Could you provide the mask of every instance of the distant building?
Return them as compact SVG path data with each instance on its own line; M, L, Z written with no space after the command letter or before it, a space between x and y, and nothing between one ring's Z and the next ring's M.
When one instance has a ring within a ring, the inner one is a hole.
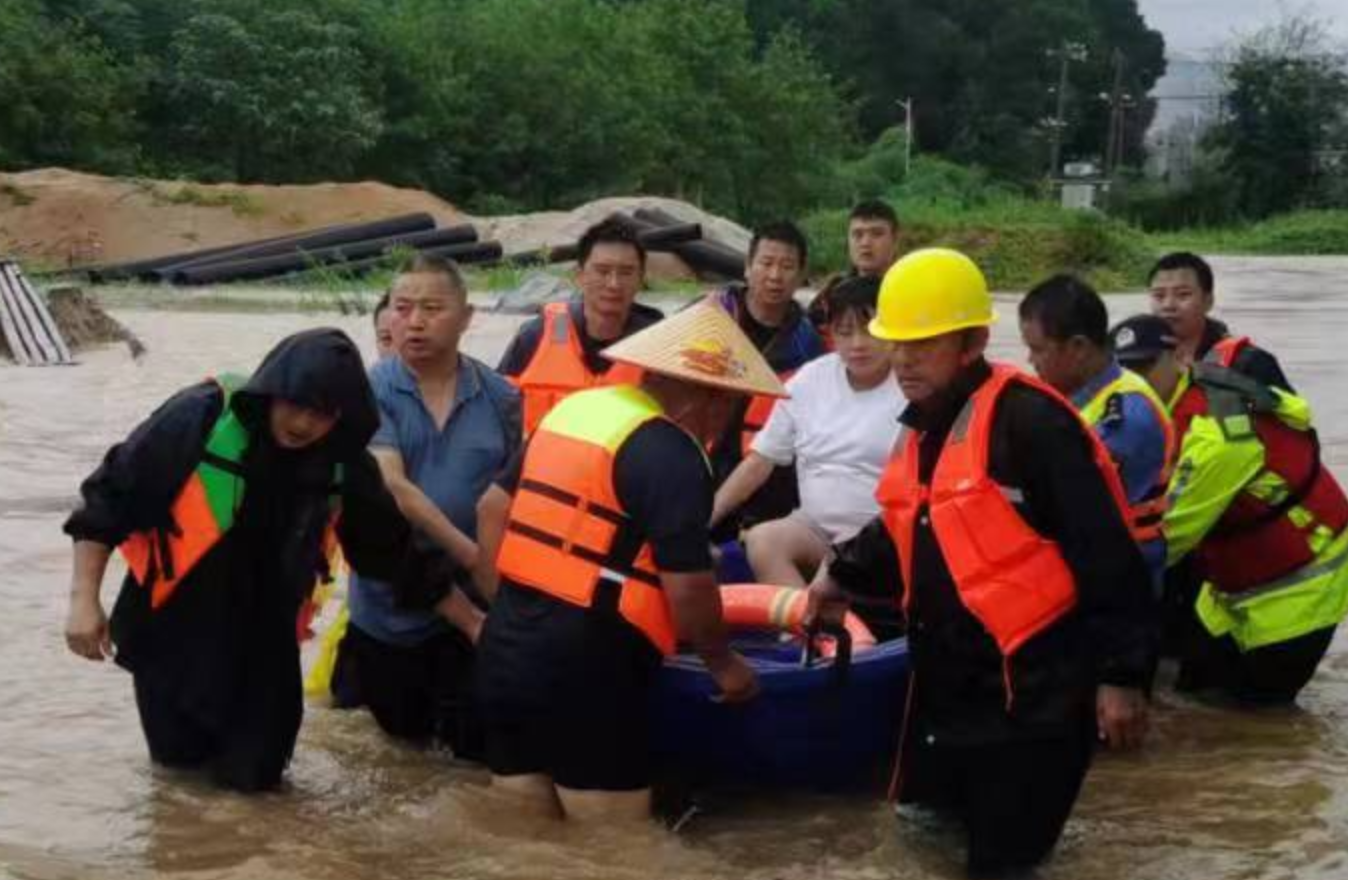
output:
M1156 84L1151 94L1157 105L1156 113L1146 136L1148 151L1147 174L1175 186L1183 186L1189 181L1203 135L1221 119L1225 89L1218 63L1175 54L1167 59L1167 72Z

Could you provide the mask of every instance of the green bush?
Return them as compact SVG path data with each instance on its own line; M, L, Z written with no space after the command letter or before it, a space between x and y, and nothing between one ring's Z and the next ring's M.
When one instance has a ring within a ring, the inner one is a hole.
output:
M1210 253L1261 255L1313 255L1348 254L1348 210L1309 210L1280 215L1246 226L1182 230L1154 238L1155 245L1165 249L1187 249Z
M1107 289L1139 283L1154 254L1154 247L1141 232L1125 223L1091 212L1068 211L1051 203L1033 200L991 180L982 169L962 167L930 156L915 160L909 177L889 191L888 200L900 215L902 251L928 246L947 246L966 252L981 264L995 288L1022 289L1056 272L1075 271ZM846 209L817 211L802 222L811 245L811 267L817 275L846 268Z

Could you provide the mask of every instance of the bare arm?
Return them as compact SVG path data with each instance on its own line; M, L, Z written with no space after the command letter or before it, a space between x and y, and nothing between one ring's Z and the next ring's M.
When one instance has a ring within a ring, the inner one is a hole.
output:
M413 526L421 531L447 552L452 559L465 569L472 570L478 562L478 545L454 525L434 503L407 477L402 457L394 450L387 448L373 448L372 452L378 464L386 485L403 514Z
M731 649L728 634L723 620L720 593L713 571L687 573L662 572L660 578L679 636L692 645L721 689L721 699L726 702L739 702L752 698L758 691L757 677L742 657Z
M100 596L102 583L113 549L107 545L88 540L79 540L73 544L73 566L69 605L66 626L66 639L68 647L73 653L91 660L101 661L112 654L106 615L102 607Z
M511 497L503 488L493 483L480 498L477 506L478 564L472 571L474 583L483 597L489 602L494 601L499 587L499 573L496 566L496 560L508 520Z
M715 494L712 517L710 525L714 527L736 510L758 491L771 475L775 466L773 462L756 452L751 451L737 466Z

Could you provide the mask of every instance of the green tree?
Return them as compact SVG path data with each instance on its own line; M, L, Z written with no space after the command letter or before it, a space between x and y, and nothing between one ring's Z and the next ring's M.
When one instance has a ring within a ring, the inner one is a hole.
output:
M1317 190L1334 190L1343 172L1327 158L1348 146L1348 77L1341 57L1329 52L1327 24L1307 17L1293 17L1252 35L1233 50L1227 70L1228 89L1226 120L1212 132L1211 145L1225 151L1224 168L1237 183L1241 208L1250 216L1261 217L1316 201Z
M996 3L970 0L751 0L748 13L761 40L788 21L797 25L857 103L862 134L869 139L904 121L900 100L914 99L918 146L962 161L985 165L1007 176L1029 179L1043 174L1048 152L1046 131L1041 123L1055 111L1058 64L1049 54L1067 40L1087 46L1088 61L1071 68L1063 158L1093 158L1103 151L1110 108L1098 97L1112 89L1115 51L1124 58L1124 91L1135 99L1127 120L1125 158L1140 162L1143 136L1155 108L1143 98L1164 70L1164 46L1160 34L1146 27L1134 0L1022 0Z
M355 32L344 24L326 21L303 9L235 4L236 9L197 12L175 33L172 54L164 73L166 115L173 120L167 133L172 149L191 156L201 165L241 181L303 182L348 175L363 152L376 141L382 126L381 112L372 97L376 89L356 47Z
M0 0L0 165L17 168L58 165L112 172L128 171L134 161L135 122L134 109L140 87L139 71L118 62L96 37L76 23L52 21L42 14L39 4L25 0Z

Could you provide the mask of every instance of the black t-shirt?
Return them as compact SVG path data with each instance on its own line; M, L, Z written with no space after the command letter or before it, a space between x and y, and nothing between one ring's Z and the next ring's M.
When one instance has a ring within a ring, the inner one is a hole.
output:
M541 314L521 326L505 351L497 367L497 372L505 376L512 377L521 375L535 355L542 339L545 319ZM592 373L602 375L612 367L614 363L601 356L600 352L617 340L596 340L589 335L586 329L583 307L579 301L569 303L569 312L572 323L578 332L584 360L587 369ZM623 338L648 327L660 320L664 315L660 310L634 302L622 334Z
M641 666L654 666L660 659L658 651L631 626L617 616L584 609L502 577L501 588L491 610L484 639L480 645L481 663L492 667L484 673L494 690L508 690L523 702L544 701L557 695L540 692L560 686L541 671L561 668L572 669L587 666L585 656L624 657ZM615 490L621 504L651 546L657 569L668 572L698 572L712 569L708 528L714 492L711 475L696 440L672 423L662 419L643 425L622 445L615 460ZM497 483L513 493L519 482L523 457L518 455L515 462L498 476Z
M779 331L781 326L771 326L758 321L747 307L740 311L739 320L740 327L750 339L756 349L762 351L767 348Z
M614 484L619 502L651 546L657 568L672 572L695 572L712 569L707 526L711 516L714 489L711 474L701 450L693 438L671 422L659 418L641 426L623 443L614 461ZM521 477L526 446L496 478L498 485L513 495Z

